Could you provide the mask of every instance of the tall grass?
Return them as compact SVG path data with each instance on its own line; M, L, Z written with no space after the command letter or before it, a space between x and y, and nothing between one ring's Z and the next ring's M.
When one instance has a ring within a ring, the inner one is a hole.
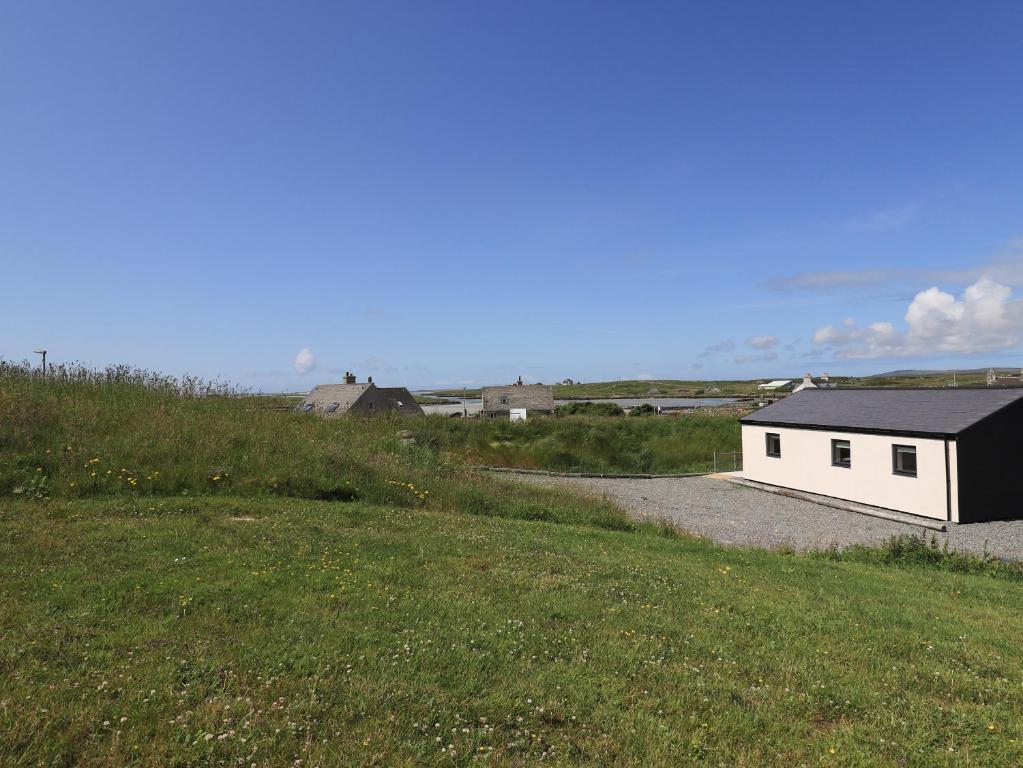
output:
M248 396L231 387L194 379L180 380L134 369L110 369L102 372L65 368L43 377L24 366L0 365L0 497L61 498L123 496L141 500L154 497L239 496L283 496L342 501L361 500L400 507L440 507L476 514L590 524L612 529L629 529L634 526L611 504L595 504L567 494L548 494L517 484L474 475L460 463L442 464L433 449L402 440L403 430L414 422L396 417L326 419L288 409L273 398Z
M566 471L633 473L679 473L711 470L713 452L738 450L740 446L739 425L734 415L694 413L686 416L631 419L581 416L531 419L527 421L434 419L418 420L409 427L423 444L486 465Z

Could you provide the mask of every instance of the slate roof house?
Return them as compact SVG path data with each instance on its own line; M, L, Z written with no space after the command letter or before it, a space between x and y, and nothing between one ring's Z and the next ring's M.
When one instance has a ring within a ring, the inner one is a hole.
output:
M551 414L554 410L553 390L550 386L541 384L524 385L520 376L516 384L506 386L486 387L482 388L482 417L487 418L510 417L512 410L525 410L526 415L543 414Z
M1014 480L1020 468L1019 434L1023 431L1023 388L995 388L863 389L807 389L741 418L744 477L762 483L809 492L951 522L963 523L1023 516Z
M792 391L797 392L807 389L818 388L822 389L837 388L838 384L830 382L830 378L827 373L823 374L815 380L810 373L805 373L801 382Z
M299 408L304 412L314 412L326 416L338 416L354 413L370 415L378 413L396 412L402 415L423 415L423 411L407 388L402 387L380 388L373 383L370 376L365 383L357 383L354 375L346 372L343 383L317 385L308 394Z

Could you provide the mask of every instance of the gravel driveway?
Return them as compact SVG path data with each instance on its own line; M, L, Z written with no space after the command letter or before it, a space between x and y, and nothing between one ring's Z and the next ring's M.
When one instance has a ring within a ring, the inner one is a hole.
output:
M665 522L681 530L731 546L772 548L789 547L797 551L855 544L878 544L897 534L925 534L929 540L932 534L941 542L948 540L950 548L980 554L985 551L1004 559L1023 560L1023 520L951 525L949 532L944 533L820 505L735 484L720 478L704 477L641 479L552 477L533 475L510 475L516 479L539 485L575 488L582 492L610 499L638 520Z

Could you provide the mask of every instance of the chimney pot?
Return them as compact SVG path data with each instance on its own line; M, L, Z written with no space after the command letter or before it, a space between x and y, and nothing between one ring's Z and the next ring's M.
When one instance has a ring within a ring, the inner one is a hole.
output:
M372 383L372 376L368 376L367 379L367 383Z

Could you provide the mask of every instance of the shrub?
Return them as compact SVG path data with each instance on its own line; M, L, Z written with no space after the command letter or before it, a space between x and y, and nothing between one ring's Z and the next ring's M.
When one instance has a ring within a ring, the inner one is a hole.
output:
M648 403L644 403L629 410L629 415L639 417L646 416L657 415L658 411L656 407Z
M617 403L607 402L580 401L557 406L554 413L558 416L589 415L595 416L616 417L624 415L625 411Z

